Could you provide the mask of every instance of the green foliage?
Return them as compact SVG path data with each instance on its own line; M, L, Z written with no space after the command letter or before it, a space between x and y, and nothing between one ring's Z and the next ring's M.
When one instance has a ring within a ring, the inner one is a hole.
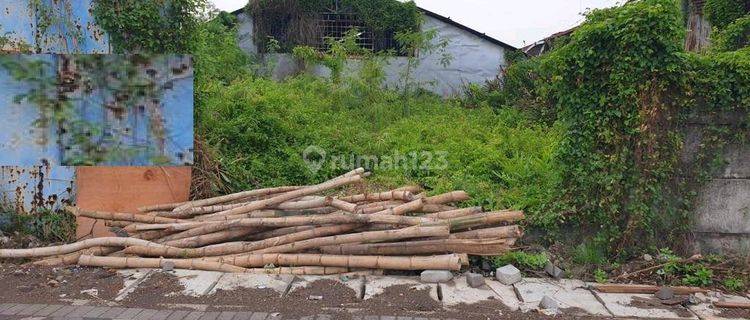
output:
M745 16L734 21L729 24L718 33L714 38L712 49L719 52L737 50L746 47L750 44L750 15L745 15Z
M750 9L750 4L745 0L706 0L703 10L711 24L719 29L722 29L730 24L737 19L745 15Z
M607 261L607 253L605 248L601 247L599 243L589 242L582 243L575 247L573 254L573 261L580 265L604 265Z
M729 277L724 279L723 284L728 290L735 292L741 292L745 290L745 284L743 280L739 278L735 277Z
M0 219L2 227L2 232L9 233L17 232L34 236L42 242L68 242L75 241L76 227L75 216L65 211L54 211L47 209L41 209L31 214L0 213ZM0 210L0 212L10 212L10 210Z
M601 269L597 268L594 272L594 278L597 283L606 283L608 280L608 274L604 271Z
M193 51L200 22L208 7L208 2L204 0L95 0L93 8L93 15L98 26L105 30L109 36L110 42L116 52L181 53L188 53Z
M251 0L246 7L253 19L256 40L261 44L261 51L268 52L265 46L265 40L276 35L282 50L289 52L294 48L300 46L309 46L318 43L321 37L317 24L317 18L319 14L335 6L334 0ZM360 20L377 36L388 34L407 33L418 32L422 19L421 13L413 1L381 0L341 0L339 5L346 8L351 8ZM279 30L279 24L282 31L276 34L269 34Z
M512 264L517 267L529 270L540 270L544 268L549 259L545 253L529 253L521 251L515 251L513 252L509 252L499 256L493 257L492 261L495 267L501 267L505 265Z

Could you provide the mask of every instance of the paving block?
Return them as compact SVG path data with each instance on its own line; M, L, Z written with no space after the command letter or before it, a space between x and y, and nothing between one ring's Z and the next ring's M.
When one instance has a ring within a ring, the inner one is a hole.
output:
M586 284L582 281L578 280L566 279L557 280L538 278L525 278L514 285L523 303L528 307L537 307L544 296L546 295L560 303L559 307L563 309L572 307L579 308L590 314L605 316L612 316L607 310L589 290L585 289Z
M220 314L220 312L205 312L202 317L199 318L199 320L217 320L217 319Z
M674 307L666 307L662 308L656 307L643 308L631 305L635 297L639 297L645 299L654 299L653 294L631 294L609 293L603 293L594 291L594 294L603 301L607 308L614 316L619 317L642 318L657 318L680 319L699 319L685 308L685 312L676 313L672 308L683 308L678 306Z
M294 276L290 275L276 275L254 274L228 273L220 278L210 292L210 295L220 289L229 291L239 288L251 288L255 289L262 288L269 288L274 290L279 293L280 296L285 293L290 284L294 280Z
M131 319L135 318L138 314L145 310L141 308L127 308L123 313L119 315L117 319Z
M43 304L29 304L28 307L18 312L17 315L32 315L36 312L48 306L49 305Z
M702 302L700 304L694 305L689 306L689 309L699 316L699 318L704 319L717 319L715 320L728 319L726 318L717 317L721 310L714 309L712 305L713 302L716 302L721 300L729 302L737 302L750 303L750 299L741 296L735 295L728 295L722 294L720 298L711 293L707 294L699 293L695 293L696 297Z
M159 312L158 310L150 309L145 309L139 313L132 319L135 320L148 320Z
M244 311L242 312L238 312L235 316L233 320L250 320L252 316L253 313L251 312Z
M485 285L485 279L483 275L482 274L474 273L466 273L465 275L466 281L469 286L473 288L477 288L481 287Z
M497 299L498 304L500 304L500 298L493 290L488 287L480 288L473 288L468 285L465 276L462 276L446 283L440 284L440 289L442 293L443 303L449 307L462 303L467 304L471 304L490 299Z
M67 318L71 318L82 317L87 313L91 311L96 307L93 306L76 306L72 312L68 313L65 317Z
M407 285L415 289L429 289L429 295L436 301L440 301L438 297L436 284L431 284L423 283L410 277L380 276L366 276L364 300L366 300L384 292L387 287L399 285Z
M173 311L171 310L161 310L148 319L151 320L165 320L171 315Z
M515 311L519 309L520 302L516 294L513 286L509 285L505 285L497 281L491 280L486 281L487 286L498 296L502 303L506 305L511 311Z
M63 305L49 305L44 308L38 311L33 314L35 316L48 316L54 312L64 307Z
M268 318L268 313L258 312L256 312L251 315L250 320L264 320Z
M182 319L187 320L197 320L201 318L204 314L204 312L200 311L193 311L191 312Z
M109 307L95 307L95 308L87 313L82 317L87 318L100 318L102 314L103 314L111 308Z
M175 310L165 319L168 320L181 320L185 318L191 311L183 310Z
M123 307L113 307L100 316L101 318L110 319L115 319L117 318L127 310L127 308Z
M496 269L495 276L497 280L506 285L510 285L522 280L521 271L512 265L507 265Z
M60 318L65 316L75 310L76 306L73 306L67 305L51 313L49 316L55 318Z
M427 283L441 283L446 282L452 279L453 275L451 271L445 270L424 270L420 275L420 281Z
M217 320L232 320L237 314L237 312L229 311L222 311L217 318Z
M152 274L153 270L149 269L121 269L123 270L118 270L118 274L123 278L123 287L118 293L114 300L116 301L120 301L124 299L137 288L137 285L148 278Z

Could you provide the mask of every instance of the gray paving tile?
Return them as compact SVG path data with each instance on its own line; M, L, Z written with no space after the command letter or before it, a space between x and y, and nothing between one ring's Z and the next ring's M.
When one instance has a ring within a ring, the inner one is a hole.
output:
M199 319L202 320L217 320L218 316L219 316L220 312L207 312Z
M76 306L66 305L50 314L51 317L63 317L75 310Z
M167 320L181 320L185 318L191 311L181 310L174 310L170 316L165 319Z
M250 320L252 316L252 314L254 313L245 311L243 312L238 312L234 317L232 320Z
M123 307L112 307L104 313L98 317L108 319L114 319L116 318L127 310L127 308Z
M78 317L82 317L87 313L91 311L96 307L92 306L75 306L74 310L65 316L66 317L72 317L70 318Z
M129 320L134 318L140 313L145 310L141 308L127 308L123 313L119 315L116 319L127 319Z
M250 320L264 320L268 317L268 313L260 312L256 312L251 315Z
M410 317L400 316L402 317L398 317L397 320L411 320L414 318Z
M317 316L316 320L332 320L332 317L330 315L324 314L321 314L317 315Z
M226 311L222 311L217 318L217 320L232 320L237 313L238 312Z
M381 315L380 320L396 320L396 317L394 316L382 316Z
M109 307L95 307L94 309L82 316L85 318L101 318L102 313L103 314L111 308Z
M149 319L151 320L165 320L171 315L173 311L171 310L161 310L158 312Z
M197 320L201 318L203 316L204 312L198 311L193 311L183 318L186 320Z
M5 310L15 305L14 303L2 303L4 304L0 304L0 314Z
M54 312L64 307L63 305L47 305L46 307L39 310L32 315L37 316L48 316L52 314Z
M158 310L150 309L145 309L132 319L134 320L148 320L157 313L158 313Z
M21 311L25 310L24 309L29 307L29 305L23 304L17 304L15 305L10 307L2 312L3 315L14 315Z
M18 313L18 315L32 315L36 312L48 306L47 304L32 304L27 308Z

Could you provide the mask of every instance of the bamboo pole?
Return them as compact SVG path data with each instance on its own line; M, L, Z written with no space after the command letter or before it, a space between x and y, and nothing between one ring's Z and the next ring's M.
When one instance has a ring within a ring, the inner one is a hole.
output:
M317 227L309 225L307 226L300 226L288 227L280 228L266 231L258 232L246 238L252 241L257 240L261 240L285 235L307 230L311 230Z
M176 231L204 229L213 232L234 227L283 227L309 225L342 224L360 223L358 224L376 223L406 225L415 225L432 222L437 220L429 218L392 215L382 213L369 215L361 214L346 214L307 216L296 216L272 218L249 218L226 221L206 222L194 222L158 224L137 224L134 228L139 231L164 229Z
M390 243L354 244L321 247L320 251L325 254L348 255L415 255L428 254L451 253L463 253L473 255L499 255L507 252L510 248L510 243L515 241L515 239L483 239L479 240L459 239L441 239L439 240L432 240L410 241Z
M424 205L424 199L417 199L397 206L373 213L372 215L395 215L399 216L407 213L419 211Z
M394 230L373 231L316 238L304 240L254 251L254 253L281 253L294 252L326 246L350 243L356 243L378 241L384 241L423 237L444 236L446 237L450 234L448 228L444 226L433 226L429 227L419 226L414 226L406 228Z
M450 211L460 209L458 208L453 206L438 204L425 204L421 210L421 212L430 213L435 213L445 211Z
M246 236L253 233L257 232L257 229L245 228L240 229L233 229L186 238L165 241L161 244L168 247L185 248L194 248L219 243L223 241L232 240Z
M243 267L256 267L268 265L293 266L314 266L360 268L369 268L391 270L424 270L428 269L443 270L452 270L456 271L461 269L461 262L459 256L455 254L428 256L355 256L339 255L307 254L302 253L298 254L250 254L231 257L218 257L206 259L210 261L217 261Z
M284 274L295 275L325 275L346 274L350 273L350 269L346 268L338 267L325 267L307 266L302 267L289 267L267 268L257 268L247 269L246 273L265 274L280 275Z
M515 225L505 226L491 228L479 229L475 230L456 233L452 233L448 238L463 239L476 239L499 238L520 238L523 234L519 226Z
M337 198L347 202L354 203L366 201L378 201L397 200L410 201L414 200L414 195L410 191L404 190L394 190L390 191L376 193L367 193L341 197Z
M162 268L165 262L172 262L177 269L184 269L238 273L245 273L248 269L214 261L206 261L194 259L169 259L129 257L100 257L88 255L81 255L79 259L78 264L82 266L91 266L113 268Z
M126 221L144 223L173 223L184 222L184 220L161 217L142 214L96 211L83 210L79 208L71 206L66 206L65 209L75 215L97 219L121 221Z
M482 207L468 207L470 208L465 208L453 210L431 213L422 215L422 217L441 219L441 220L462 217L470 215L477 214L482 212Z
M442 220L425 224L425 226L447 224L450 228L450 230L458 230L481 226L490 225L505 222L512 222L524 219L524 215L522 211L495 211L483 213L462 217Z
M317 185L302 188L297 190L286 192L270 198L251 202L247 205L232 209L218 212L211 215L215 216L232 215L241 214L269 207L275 205L297 198L304 196L322 192L331 189L345 185L358 182L362 180L362 175L353 175L348 177L333 179Z
M355 229L358 225L335 225L331 226L325 226L313 229L252 242L234 242L218 244L199 248L189 249L185 249L177 244L169 242L162 246L131 246L125 249L125 253L135 254L141 256L151 256L170 257L191 258L238 254L272 247L308 239L344 233Z
M125 237L104 237L100 238L88 239L69 244L57 246L42 247L25 249L0 249L0 258L21 258L40 257L62 255L94 247L122 247L134 245L140 245L147 246L153 243L152 242L140 239Z
M157 205L144 206L137 208L138 211L143 213L155 211L172 210L188 202L174 202L176 203L156 204Z
M73 265L77 263L80 256L84 254L90 255L101 256L107 255L115 252L120 249L116 247L92 247L92 248L57 256L49 257L39 260L33 262L30 264L37 265L51 266L66 265Z
M174 211L179 211L193 207L200 207L229 202L229 201L238 200L250 197L270 195L298 190L303 187L295 186L286 186L282 187L278 187L259 189L240 192L227 195L219 196L205 199L190 201L183 204L175 208Z
M454 191L441 194L425 198L424 200L426 204L442 204L458 202L469 200L470 196L464 191L460 190L458 191Z

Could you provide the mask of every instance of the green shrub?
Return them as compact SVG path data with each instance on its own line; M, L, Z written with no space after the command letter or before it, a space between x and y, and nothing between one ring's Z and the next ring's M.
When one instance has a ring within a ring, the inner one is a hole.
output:
M743 280L739 278L735 277L729 277L724 279L723 284L728 290L736 292L741 292L745 290L745 284Z
M720 52L727 51L732 51L747 47L750 43L750 15L747 15L734 21L721 30L714 38L713 49Z
M544 268L549 259L545 253L529 253L521 251L514 251L492 258L493 265L497 267L501 267L505 265L512 264L518 268L532 270L540 270Z
M719 29L722 29L730 24L737 19L745 15L748 11L748 2L745 0L706 0L703 10L711 24Z

